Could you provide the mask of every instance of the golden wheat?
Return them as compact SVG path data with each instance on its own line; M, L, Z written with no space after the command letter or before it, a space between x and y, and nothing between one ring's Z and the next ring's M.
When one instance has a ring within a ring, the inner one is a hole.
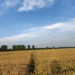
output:
M38 61L37 64L35 71L35 75L48 75L46 74L51 75L51 70L50 65L53 60L55 60L59 62L59 64L63 65L62 66L62 69L63 75L68 75L69 74L69 75L72 75L72 73L75 74L74 72L75 68L75 48L70 48L68 49L51 49L39 50L32 50L28 51L30 50L26 51L16 51L4 52L0 52L0 75L27 75L27 71L26 73L27 69L27 67L29 60L30 62L31 53L33 53L35 51L36 55L38 59L36 60ZM65 73L64 71L69 71L68 72L67 72L68 74L66 74ZM70 73L69 72L70 69L71 72Z

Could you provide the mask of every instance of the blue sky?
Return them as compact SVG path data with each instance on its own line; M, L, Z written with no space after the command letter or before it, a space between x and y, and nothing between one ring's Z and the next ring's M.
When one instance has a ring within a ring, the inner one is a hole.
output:
M54 47L63 46L75 46L75 34L74 36L75 32L75 1L73 0L0 0L0 46L3 45L8 45L9 49L10 47L11 49L12 45L21 45L23 44L27 46L28 45L35 45L35 47L51 47L56 46Z

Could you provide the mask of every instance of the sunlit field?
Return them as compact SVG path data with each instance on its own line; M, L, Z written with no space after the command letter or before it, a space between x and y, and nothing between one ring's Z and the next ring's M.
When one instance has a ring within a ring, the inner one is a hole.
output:
M28 50L24 51L25 50L21 51L16 51L4 52L0 52L0 75L75 75L74 70L75 72L75 48L70 48L68 49L51 49L35 50L30 50L26 51ZM34 62L31 63L36 66L34 67L36 68L32 67L32 66L30 67L34 68L34 72L30 71L32 73L27 73L29 72L29 68L28 65L30 64L31 60L31 58L32 58ZM32 57L31 56L31 54L33 54Z

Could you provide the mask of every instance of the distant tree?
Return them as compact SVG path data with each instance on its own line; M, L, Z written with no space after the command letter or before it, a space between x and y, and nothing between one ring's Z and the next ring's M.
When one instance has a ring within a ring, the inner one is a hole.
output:
M11 51L13 49L9 48L8 51Z
M17 50L21 50L21 45L17 45Z
M72 47L73 46L69 47L72 48Z
M48 47L45 48L48 49Z
M7 45L2 45L1 48L2 51L7 51Z
M1 52L1 47L0 50Z
M32 48L33 49L36 47L33 45Z
M13 50L24 50L25 48L25 46L23 45L13 45Z
M13 50L17 50L17 46L15 45L13 45Z
M25 50L25 46L23 45L21 45L21 49L24 50Z
M53 45L53 50L55 48Z
M28 45L28 49L30 49L30 45Z
M61 48L60 46L59 49Z

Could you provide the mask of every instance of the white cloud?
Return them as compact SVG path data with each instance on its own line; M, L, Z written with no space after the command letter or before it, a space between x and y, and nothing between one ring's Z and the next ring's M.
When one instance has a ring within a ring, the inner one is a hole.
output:
M53 4L55 0L23 0L23 3L22 0L3 0L3 2L2 3L0 3L1 4L1 6L5 11L7 8L10 8L13 7L17 5L20 4L21 7L19 7L18 11L29 11L29 10L34 10L36 8L40 9L40 8L43 8L43 7L49 7L54 4ZM22 4L21 4L22 3ZM22 5L22 6L21 6Z
M46 7L50 7L54 2L54 0L23 0L23 4L22 5L18 10L19 11L25 11L34 10L36 8L40 9L41 8Z
M17 36L5 37L5 38L0 38L0 43L1 41L5 41L6 40L6 41L11 41L12 42L12 41L18 41L23 39L29 39L30 38L38 36L37 37L40 36L41 37L42 35L45 36L46 35L46 37L48 37L48 34L52 34L52 35L55 35L56 32L58 34L62 32L66 33L67 31L70 31L70 32L72 31L75 32L75 19L72 19L71 21L67 21L68 22L62 23L62 22L57 23L52 25L43 26L43 27L35 27L35 28L30 28L31 29L25 30L25 32L27 32L27 33L25 33L25 34L23 33L24 34L16 35ZM23 31L24 31L24 30Z
M0 39L0 44L4 44L2 43L7 44L8 42L8 45L13 44L11 43L18 44L29 44L31 45L34 44L38 46L36 47L41 46L43 45L44 46L50 45L53 46L65 46L63 45L68 46L69 45L70 47L72 43L72 47L75 43L74 39L75 41L74 37L75 39L74 33L75 35L75 18L73 19L72 19L66 22L62 22L64 23L60 22L52 25L47 25L42 27L38 27L32 28L25 30L23 34L18 35L9 37L1 38Z
M39 9L44 7L50 7L51 5L53 5L54 2L55 0L2 0L2 2L0 3L0 16L3 15L10 8L16 7L16 11L21 12L21 11L29 11L29 10ZM17 6L17 7L16 6Z
M64 32L71 31L75 30L75 18L71 20L63 23L61 22L54 24L41 27L37 27L28 29L28 32L33 33L38 33L38 35L40 34L44 34L48 35L45 33L57 33ZM23 29L23 31L24 31L24 30ZM25 29L25 31L26 31L26 30Z
M0 16L2 16L5 12L6 14L6 11L10 8L14 7L22 2L19 0L2 0L2 2L0 4Z
M5 8L4 9L8 8L13 7L21 2L19 1L21 0L5 0L2 4L1 2L1 7Z
M29 39L33 37L36 37L36 35L32 34L22 34L18 35L10 37L0 38L0 42L12 42L19 41L23 39L25 40Z

